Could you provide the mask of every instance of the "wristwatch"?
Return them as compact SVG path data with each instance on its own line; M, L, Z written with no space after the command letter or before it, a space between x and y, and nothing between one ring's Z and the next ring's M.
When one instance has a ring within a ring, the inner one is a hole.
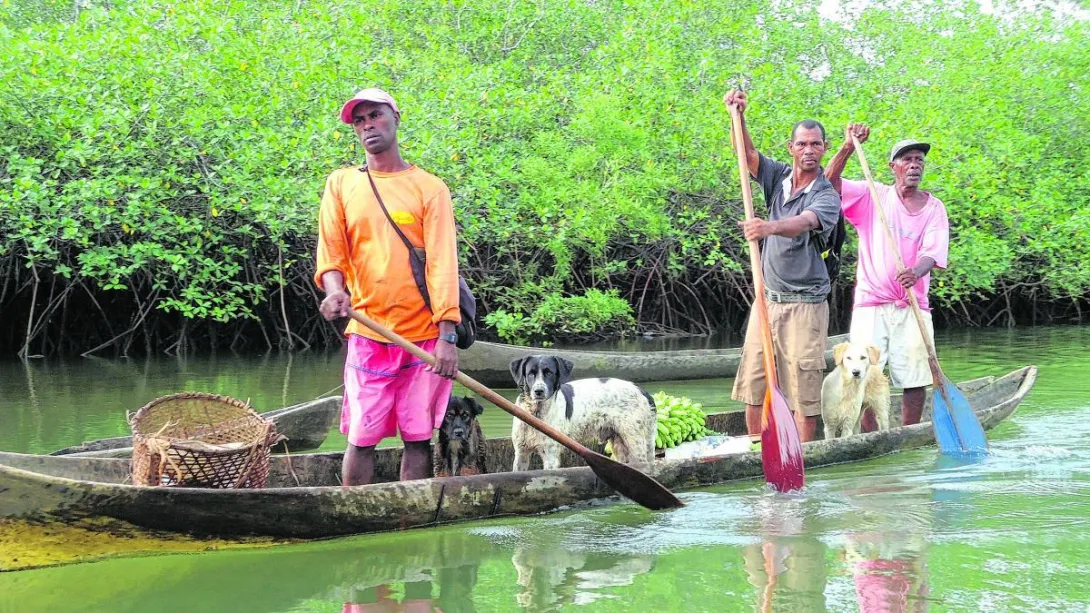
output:
M439 339L451 344L456 344L458 339L457 334L452 332L447 334L440 334Z

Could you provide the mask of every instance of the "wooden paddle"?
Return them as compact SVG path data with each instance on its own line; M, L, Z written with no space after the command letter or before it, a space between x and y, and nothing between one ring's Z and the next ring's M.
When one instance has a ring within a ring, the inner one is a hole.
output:
M671 491L649 476L636 469L590 450L467 375L459 371L455 376L455 380L488 400L500 408L563 445L581 457L600 479L622 495L649 509L656 510L675 508L685 506ZM390 330L382 326L365 315L349 308L348 315L434 367L435 361L434 356Z
M933 378L933 407L932 424L941 453L948 455L967 456L984 454L988 452L987 440L979 420L966 397L946 376L941 369L932 340L927 331L914 289L910 288L906 291L928 353L928 362ZM896 259L899 271L905 269L898 245L886 217L861 145L856 136L852 134L852 140L860 161L874 205Z
M766 381L766 393L763 405L761 443L762 462L766 481L779 491L789 491L802 488L804 484L804 470L802 448L796 425L785 396L779 387L775 363L774 350L764 292L764 285L758 241L748 240L755 297L753 305L760 327ZM754 219L754 214L740 113L734 105L728 105L732 121L732 141L737 156L746 220Z

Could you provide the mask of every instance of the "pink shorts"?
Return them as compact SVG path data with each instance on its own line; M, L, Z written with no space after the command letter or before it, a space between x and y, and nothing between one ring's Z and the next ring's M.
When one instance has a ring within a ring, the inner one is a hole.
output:
M402 441L415 442L431 439L433 431L441 426L454 381L426 371L427 364L394 344L382 343L353 334L349 335L347 355L344 372L345 389L340 431L347 435L348 443L360 447L374 446L385 438L397 436L399 430ZM429 353L433 353L437 339L415 343Z

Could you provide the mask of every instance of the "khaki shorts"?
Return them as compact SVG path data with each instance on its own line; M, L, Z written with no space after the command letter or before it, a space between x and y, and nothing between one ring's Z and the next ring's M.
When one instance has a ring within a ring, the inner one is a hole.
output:
M928 363L928 355L913 310L909 308L899 308L892 304L870 307L858 307L853 310L850 331L851 342L870 343L881 349L880 368L884 368L888 362L891 386L897 388L917 388L931 385L933 380ZM929 337L933 341L934 335L931 314L925 311L921 311Z
M821 414L820 398L825 366L824 352L826 347L829 316L828 301L815 303L767 303L779 384L792 410L809 417ZM766 390L763 355L759 327L755 314L751 309L742 354L732 394L732 399L752 405L763 405Z

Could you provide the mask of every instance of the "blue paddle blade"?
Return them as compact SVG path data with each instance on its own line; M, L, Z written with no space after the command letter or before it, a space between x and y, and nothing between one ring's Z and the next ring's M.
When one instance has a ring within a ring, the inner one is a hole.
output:
M954 422L946 403L942 400L940 391L935 390L933 394L933 409L932 422L937 444L942 454L952 456L961 454L961 447Z
M933 426L940 451L945 455L966 457L988 454L987 440L982 425L963 393L951 382L943 376L942 386L933 390Z

